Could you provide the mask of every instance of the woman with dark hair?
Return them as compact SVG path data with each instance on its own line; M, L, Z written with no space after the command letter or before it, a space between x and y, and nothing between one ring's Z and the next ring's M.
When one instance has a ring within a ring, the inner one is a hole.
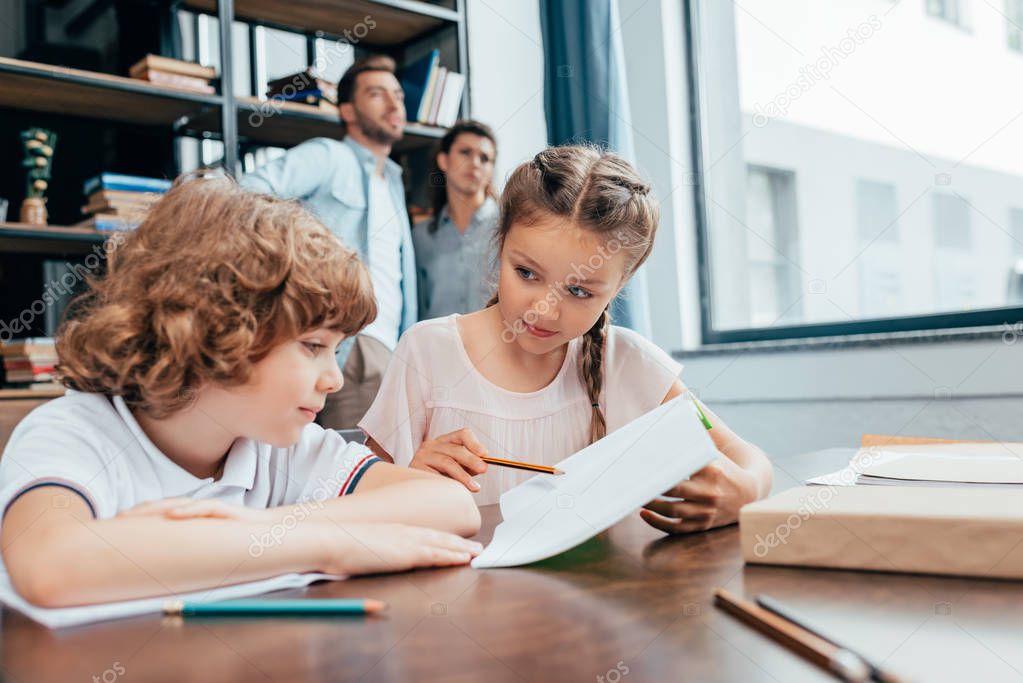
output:
M493 178L496 153L496 136L488 126L473 120L463 120L453 125L440 142L431 179L433 195L433 215L417 224L412 232L418 281L419 316L421 320L481 309L491 294L492 259L490 254L498 213Z

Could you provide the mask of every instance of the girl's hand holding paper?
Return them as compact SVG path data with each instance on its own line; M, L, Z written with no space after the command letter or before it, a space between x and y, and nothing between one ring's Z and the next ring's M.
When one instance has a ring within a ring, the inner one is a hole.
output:
M690 478L680 483L664 494L676 500L655 499L644 506L640 513L642 519L652 526L671 534L697 532L734 523L738 520L739 509L744 505L757 499L758 488L756 479L752 473L741 467L728 457L722 456L701 469Z

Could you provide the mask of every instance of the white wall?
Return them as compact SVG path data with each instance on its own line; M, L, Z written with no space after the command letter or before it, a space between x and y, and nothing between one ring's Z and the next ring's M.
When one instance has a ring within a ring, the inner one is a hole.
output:
M544 64L538 0L469 0L466 5L470 75L471 116L494 128L498 139L498 156L496 164L495 179L499 188L503 187L505 178L518 164L531 158L546 145L547 135L544 114L543 70Z

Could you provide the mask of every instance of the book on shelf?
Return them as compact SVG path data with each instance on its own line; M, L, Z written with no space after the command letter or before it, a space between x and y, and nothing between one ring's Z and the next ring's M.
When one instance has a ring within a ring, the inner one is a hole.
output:
M118 202L91 201L82 208L82 214L89 215L105 213L125 217L137 215L144 216L152 206L152 203Z
M337 88L335 84L327 80L314 68L310 67L302 71L282 77L268 83L266 94L268 98L279 98L285 101L293 101L316 105L326 102L331 105L336 106L338 102Z
M464 75L450 70L446 75L442 92L440 106L436 119L437 126L451 127L458 119L465 82Z
M308 89L286 94L279 94L270 96L288 102L294 102L316 106L325 103L333 108L335 106L328 100L324 98L321 90L317 89Z
M447 68L441 67L438 72L437 78L434 87L434 91L431 98L428 119L423 123L436 123L441 100L441 95L443 91L445 82L448 72Z
M405 92L406 115L408 120L425 124L449 127L457 120L465 84L465 76L439 65L439 50L434 50L427 55L409 64L399 71L399 79Z
M135 230L141 223L143 219L128 218L110 214L95 214L71 227L78 228L91 229L102 232L115 232Z
M191 76L187 76L180 74L150 69L144 69L135 79L144 80L159 85L206 94L215 94L215 89L208 80Z
M82 211L88 217L73 227L92 229L99 231L123 231L134 230L145 218L149 211L171 185L171 181L160 179L109 173L103 173L85 183L85 191L88 196Z
M420 107L418 122L426 124L430 124L430 114L432 107L434 95L437 89L437 83L441 76L441 68L438 63L435 63L431 72L424 91L423 101Z
M142 78L147 71L155 71L202 79L208 81L216 77L216 70L212 67L205 66L197 63L152 54L148 54L129 68L129 74L135 78Z
M172 186L171 180L105 172L86 181L84 185L84 194L90 195L99 190L106 190L147 193L164 193Z
M40 355L46 356L55 354L55 340L51 337L37 337L33 338L23 338L17 339L4 343L0 343L0 356L6 357L9 355L15 356Z
M404 91L407 121L418 121L425 117L427 109L426 102L427 89L438 65L440 55L439 50L434 49L427 55L410 63L398 71L398 78Z
M53 338L46 337L17 340L0 345L0 356L2 356L5 379L6 383L17 384L53 382L55 378L54 374L57 363L57 357Z
M122 209L129 211L133 210L146 211L162 198L163 193L147 192L132 192L101 189L89 195L83 208L83 213L89 214L93 213L112 212Z

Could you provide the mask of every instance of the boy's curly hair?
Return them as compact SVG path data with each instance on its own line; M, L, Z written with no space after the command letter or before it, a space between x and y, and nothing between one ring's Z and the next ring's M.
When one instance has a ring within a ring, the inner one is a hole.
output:
M196 390L209 382L234 387L249 380L254 363L266 356L273 347L321 325L353 336L377 316L369 273L353 251L342 245L315 217L297 203L246 191L225 177L182 176L149 213L143 223L108 254L106 275L89 278L88 290L74 301L57 335L58 371L65 386L82 391L121 396L127 405L154 418L163 418L189 405Z

